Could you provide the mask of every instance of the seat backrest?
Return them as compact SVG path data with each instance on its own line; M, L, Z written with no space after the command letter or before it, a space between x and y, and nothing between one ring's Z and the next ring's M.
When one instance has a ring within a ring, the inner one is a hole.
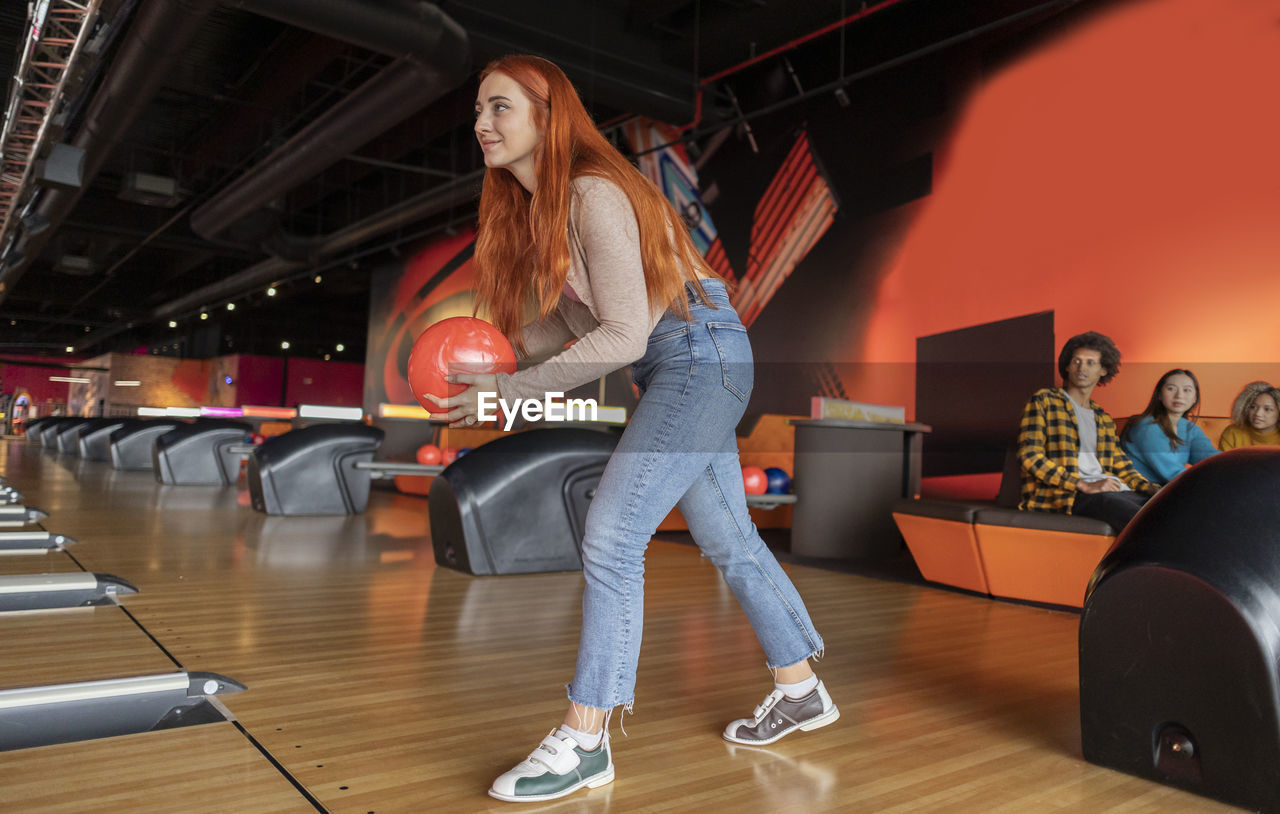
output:
M996 504L1001 507L1008 508L1016 508L1020 502L1022 472L1017 453L1017 447L1016 442L1006 448L1003 471L1000 488L996 498Z

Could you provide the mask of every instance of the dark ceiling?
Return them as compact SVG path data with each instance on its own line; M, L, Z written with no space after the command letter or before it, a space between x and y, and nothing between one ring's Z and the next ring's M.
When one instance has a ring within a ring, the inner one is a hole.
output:
M85 48L57 107L59 128L43 144L47 160L54 141L85 147L82 188L60 188L28 178L0 244L0 354L89 355L142 348L200 358L232 352L276 354L287 339L293 353L363 361L370 271L406 254L429 235L473 218L482 160L470 131L476 70L498 54L538 53L564 66L596 118L604 126L638 113L683 126L696 155L718 132L812 94L827 93L868 73L941 49L1000 43L1077 5L1073 0L889 0L875 5L829 0L474 0L430 4L416 0L150 0L94 0L93 48ZM0 76L14 76L29 23L24 3L0 2ZM165 5L178 7L179 21L145 18Z

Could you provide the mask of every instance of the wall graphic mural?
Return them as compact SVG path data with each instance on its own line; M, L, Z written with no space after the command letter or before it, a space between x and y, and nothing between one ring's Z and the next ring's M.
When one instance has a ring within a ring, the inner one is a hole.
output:
M1112 334L1126 354L1117 382L1099 391L1099 400L1117 416L1141 409L1160 371L1190 365L1202 381L1204 414L1224 415L1241 384L1257 378L1280 379L1280 324L1273 317L1280 249L1274 224L1280 216L1279 107L1270 103L1271 78L1280 74L1280 0L1237 3L1163 0L1108 3L1075 11L1024 36L948 49L850 85L847 106L823 94L751 120L755 144L732 132L695 166L666 125L635 120L625 130L646 171L685 215L722 273L737 282L736 303L750 329L758 365L750 412L803 413L814 394L903 406L915 416L917 338L1053 309L1057 340L1088 328ZM466 255L469 233L439 241L384 281L371 329L370 381L380 401L410 402L402 371L412 336L435 314L469 313Z
M640 169L661 188L683 217L695 243L718 273L735 283L734 302L745 324L750 324L832 224L837 210L837 201L804 130L797 133L790 149L782 156L772 180L752 209L751 242L745 274L739 279L730 264L709 213L699 194L697 173L681 144L668 144L679 134L671 126L638 117L623 127L639 156ZM414 402L407 380L407 358L415 338L433 322L452 316L470 315L474 305L473 228L432 242L405 263L373 274L364 409L376 413L379 403L410 404ZM798 369L806 393L842 397L847 395L834 366L822 364ZM626 405L634 402L634 393L626 394L625 376L610 381L605 403Z
M430 324L450 316L472 316L474 275L472 261L475 234L473 228L466 228L455 235L442 237L432 242L416 254L403 266L392 266L374 273L371 282L370 315L365 372L364 410L375 415L380 403L416 404L407 380L408 357L414 341Z
M735 280L736 276L723 248L709 212L703 201L696 171L683 144L679 143L680 134L676 127L642 117L636 117L625 123L623 129L633 151L638 157L639 168L664 194L684 220L695 245L715 270L729 281Z
M835 197L816 160L807 133L802 131L754 211L747 269L739 288L735 291L733 301L744 324L750 326L782 284L832 224L838 207Z

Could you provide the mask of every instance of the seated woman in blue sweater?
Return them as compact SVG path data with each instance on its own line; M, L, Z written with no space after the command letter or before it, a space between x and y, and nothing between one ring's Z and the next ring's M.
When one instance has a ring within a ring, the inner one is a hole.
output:
M1127 423L1121 435L1121 446L1139 472L1150 481L1161 484L1168 483L1190 464L1197 463L1219 451L1199 427L1186 417L1199 406L1199 383L1189 369L1173 369L1164 374L1157 384L1145 410Z

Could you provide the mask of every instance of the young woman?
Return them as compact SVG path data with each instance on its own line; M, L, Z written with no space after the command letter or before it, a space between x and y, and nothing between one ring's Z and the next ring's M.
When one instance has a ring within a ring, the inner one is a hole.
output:
M1186 416L1194 415L1200 401L1198 381L1190 370L1174 369L1165 373L1157 383L1145 410L1127 423L1121 435L1121 445L1138 471L1153 483L1166 484L1191 464L1197 463L1218 451L1202 430Z
M551 358L513 374L455 376L471 388L439 403L453 424L475 424L478 392L496 392L507 401L565 391L629 364L642 396L599 483L588 514L583 545L585 586L578 658L564 721L519 764L496 779L488 793L505 801L545 801L614 779L608 724L614 707L632 707L642 629L644 552L660 521L678 504L697 543L720 570L747 614L775 677L775 687L751 715L728 724L723 737L738 744L765 745L795 731L815 729L835 721L840 714L807 662L822 654L823 643L792 583L762 542L747 512L734 431L753 388L753 366L747 334L728 299L725 284L704 264L673 207L596 129L567 77L550 62L530 56L509 56L490 64L481 75L474 128L488 168L481 197L475 254L479 300L524 358ZM537 319L524 326L526 303L536 306Z
M1238 396L1234 404L1232 414L1233 424L1225 429L1220 437L1219 448L1224 450L1257 445L1280 446L1280 429L1277 425L1280 417L1280 390L1263 381L1248 384Z

